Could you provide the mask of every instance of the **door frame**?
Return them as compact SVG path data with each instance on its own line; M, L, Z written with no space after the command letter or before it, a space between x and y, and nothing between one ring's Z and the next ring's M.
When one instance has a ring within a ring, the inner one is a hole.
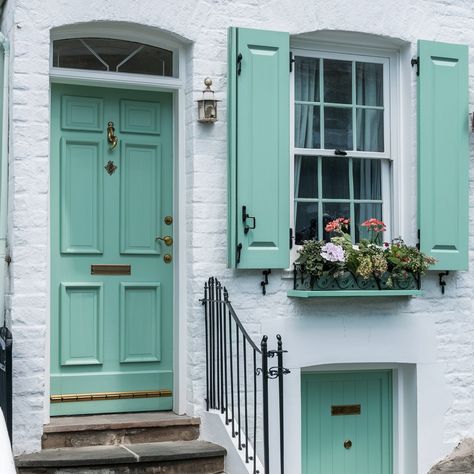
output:
M173 41L174 49L178 55L178 77L167 77L73 69L62 69L50 67L49 77L50 81L49 94L50 116L51 118L51 84L56 83L109 88L122 88L172 93L173 102L173 223L174 227L173 278L173 411L178 414L185 414L187 406L187 381L186 358L187 345L186 328L186 293L187 281L186 248L186 228L185 207L186 203L185 142L185 99L186 53L185 45ZM52 31L50 50L54 39L92 35L99 37L145 42L159 46L165 42L169 46L170 40L162 39L154 33L153 41L148 35L133 33L134 27L126 28L122 25L104 24L99 27L95 25L82 25L78 28L68 28L65 32L60 29L56 35ZM45 410L45 424L50 420L50 387L51 373L50 369L51 357L51 226L48 225L48 309L49 315L46 339L45 396L44 402ZM49 213L51 211L51 183L50 168L48 168L49 177L48 198ZM51 122L49 128L50 158L51 160Z

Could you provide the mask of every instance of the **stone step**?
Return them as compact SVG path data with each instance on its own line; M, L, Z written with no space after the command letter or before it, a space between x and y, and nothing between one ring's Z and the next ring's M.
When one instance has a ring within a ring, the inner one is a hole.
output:
M125 444L171 441L190 441L199 438L200 418L178 415L171 412L148 412L146 413L133 413L79 416L53 417L49 424L45 425L42 440L43 449L67 447L78 447Z
M19 456L14 460L19 474L71 474L75 473L90 474L154 474L162 473L171 474L220 474L224 472L224 457L227 451L219 446L209 442L198 440L192 441L181 441L131 444L108 446L94 446L74 448L64 448L46 449L38 453Z

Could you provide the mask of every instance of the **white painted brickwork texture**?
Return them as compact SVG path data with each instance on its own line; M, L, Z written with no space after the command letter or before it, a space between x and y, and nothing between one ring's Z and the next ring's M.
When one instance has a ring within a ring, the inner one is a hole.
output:
M425 296L412 299L293 301L285 295L292 281L281 278L278 272L272 272L266 297L262 297L260 289L261 272L228 270L226 264L226 240L227 212L226 141L227 27L231 25L286 31L295 34L327 29L370 33L399 39L411 44L411 54L415 54L417 38L466 43L471 46L471 82L470 99L473 104L474 14L471 0L357 0L272 0L175 0L96 0L90 3L71 0L7 0L7 16L1 28L13 41L11 93L10 203L11 293L9 304L15 340L14 397L15 453L39 450L43 423L47 419L49 304L49 200L49 87L50 29L79 22L120 21L146 25L180 36L192 42L187 62L186 141L186 189L180 190L186 197L187 275L188 413L199 413L205 391L202 306L198 303L204 281L211 275L218 276L227 286L235 306L245 325L258 338L263 327L277 321L318 324L326 330L354 332L352 362L367 362L358 356L359 348L372 343L377 331L405 325L416 340L393 340L394 354L388 351L384 361L409 362L402 357L404 344L420 348L420 354L410 362L423 362L423 347L428 347L442 375L438 389L447 396L442 416L442 428L433 434L440 446L427 462L440 458L461 438L474 435L474 378L473 261L471 271L450 276L445 297L441 297L436 275L424 279ZM220 103L219 122L212 126L197 124L195 101L200 96L205 76L212 76ZM405 157L409 180L405 184L403 232L413 238L416 224L415 203L415 134L412 130L410 153ZM410 126L415 131L415 77L413 73L409 80ZM310 366L323 359L316 343L306 352L315 351ZM471 223L471 249L473 255L474 223ZM474 192L471 169L471 217Z

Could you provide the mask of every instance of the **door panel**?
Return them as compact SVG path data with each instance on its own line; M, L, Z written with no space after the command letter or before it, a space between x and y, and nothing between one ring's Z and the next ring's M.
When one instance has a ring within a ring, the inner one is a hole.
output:
M61 128L64 130L72 130L101 132L103 124L103 100L100 98L82 97L62 95L61 100Z
M121 339L121 362L140 362L159 361L161 358L161 306L160 283L143 284L137 283L121 284L121 298L120 317Z
M166 235L173 236L173 226L164 224L164 216L173 215L172 200L173 166L172 133L172 95L164 93L53 84L52 88L51 151L51 253L52 282L51 387L53 415L171 409L173 378L173 286L173 264L163 262L163 253L173 255L173 246L165 246L155 238ZM107 124L113 122L119 142L113 149L107 141ZM76 396L93 401L55 402ZM109 160L114 165L106 169Z
M102 144L98 141L79 141L62 138L61 162L61 253L103 253L103 193Z
M103 322L102 285L89 283L62 283L60 298L60 317L61 337L60 341L61 353L61 366L102 364Z
M156 238L160 233L161 199L156 183L161 181L161 151L159 145L151 144L146 145L136 142L134 143L122 143L121 169L125 172L121 173L121 195L120 218L121 230L120 234L121 240L121 254L160 254L160 245Z
M155 102L155 103L144 102L125 100L121 100L121 117L120 128L121 132L126 132L144 134L160 134L160 104Z
M302 375L302 465L304 474L392 474L392 428L391 371L375 372L328 373L308 374ZM348 441L352 444L349 448L343 444Z

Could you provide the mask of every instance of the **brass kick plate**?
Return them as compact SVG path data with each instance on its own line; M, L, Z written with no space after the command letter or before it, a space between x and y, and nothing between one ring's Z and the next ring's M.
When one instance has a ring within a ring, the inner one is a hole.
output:
M131 275L131 265L107 264L101 265L91 265L91 274L94 275Z
M361 406L362 405L359 404L355 405L344 405L334 406L334 404L331 408L331 415L333 416L350 415L360 415L361 413Z
M51 403L73 402L88 401L114 400L121 399L144 398L171 397L172 395L172 391L166 389L164 390L140 391L118 392L103 392L91 393L71 394L51 395L50 398Z

